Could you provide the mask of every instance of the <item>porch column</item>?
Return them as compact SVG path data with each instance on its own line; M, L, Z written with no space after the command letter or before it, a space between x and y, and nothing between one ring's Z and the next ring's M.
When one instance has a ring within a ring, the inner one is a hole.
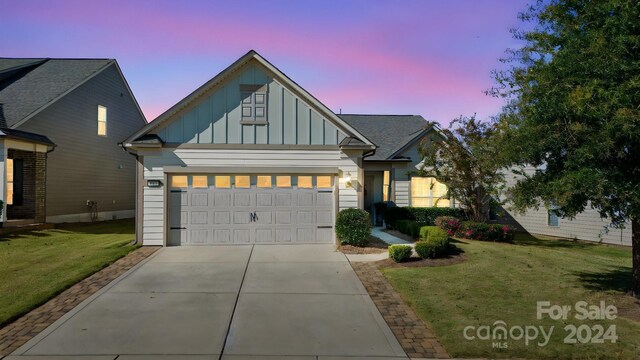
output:
M7 196L6 187L7 189L6 182L6 168L7 150L5 146L5 142L3 138L0 141L0 198L3 202L2 209L2 213L0 217L0 222L6 222L7 207L6 200Z

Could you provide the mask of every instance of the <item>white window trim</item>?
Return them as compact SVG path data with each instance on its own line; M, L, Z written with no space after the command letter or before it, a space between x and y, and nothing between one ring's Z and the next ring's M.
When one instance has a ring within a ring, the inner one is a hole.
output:
M454 201L452 198L440 197L434 197L434 189L432 186L429 190L429 196L416 196L416 198L422 198L429 199L429 206L425 207L438 207L436 202L442 199L445 200L449 200L449 208L454 207ZM410 176L409 181L409 195L408 193L409 201L409 206L414 207L413 200L415 196L412 195L413 191L412 178L432 178L436 180L435 177L429 176ZM425 206L420 206L423 207Z
M98 108L97 122L98 130L97 132L98 136L105 137L108 135L108 109L106 106L102 105L99 104L97 108ZM104 134L100 134L100 123L104 123ZM101 110L104 109L104 120L101 120Z

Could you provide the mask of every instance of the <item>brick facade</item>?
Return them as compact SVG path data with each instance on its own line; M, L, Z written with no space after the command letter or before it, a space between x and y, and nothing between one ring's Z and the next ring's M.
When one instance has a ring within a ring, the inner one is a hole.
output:
M46 154L12 149L8 149L8 157L15 160L19 159L23 161L23 199L21 205L7 205L7 219L34 219L35 222L45 222L46 186Z

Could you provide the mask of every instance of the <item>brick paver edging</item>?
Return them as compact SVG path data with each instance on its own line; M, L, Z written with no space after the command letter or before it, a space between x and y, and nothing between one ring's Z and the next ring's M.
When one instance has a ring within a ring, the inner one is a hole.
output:
M351 265L366 289L375 304L409 358L451 358L430 329L402 299L376 266L370 262L352 262Z
M105 268L77 283L44 304L21 317L0 330L0 357L10 354L90 296L158 250L160 247L142 247L132 252Z

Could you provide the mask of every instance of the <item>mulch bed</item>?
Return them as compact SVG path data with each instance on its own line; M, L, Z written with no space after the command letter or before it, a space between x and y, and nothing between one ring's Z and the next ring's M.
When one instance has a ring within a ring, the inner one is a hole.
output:
M0 329L0 357L10 354L86 299L137 264L151 255L160 248L147 246L138 249L119 259L112 264L77 283L44 304L21 317L15 321Z
M378 238L374 236L370 236L369 240L369 244L365 247L360 247L349 245L339 245L338 248L339 251L345 254L374 254L387 252L388 244Z
M449 256L445 258L431 259L423 259L412 257L408 262L397 263L391 259L386 259L375 262L376 266L379 268L401 268L424 267L429 267L444 266L453 265L465 262L467 260L467 256L463 253L458 254Z

